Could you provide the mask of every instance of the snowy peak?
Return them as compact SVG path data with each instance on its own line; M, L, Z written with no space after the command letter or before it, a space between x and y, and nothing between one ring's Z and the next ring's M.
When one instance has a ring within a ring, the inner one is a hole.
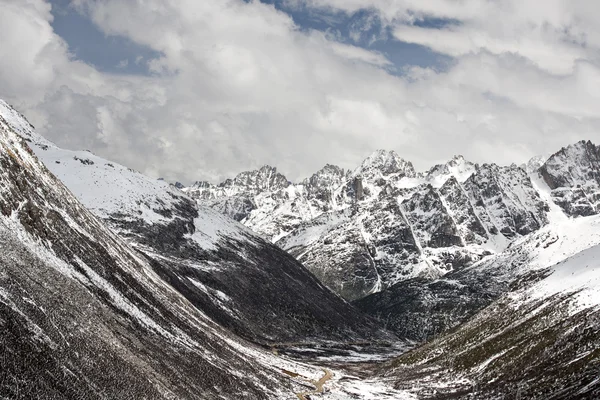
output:
M552 192L552 198L563 210L567 214L571 216L586 216L598 214L600 210L600 147L595 145L590 141L581 141L575 144L565 147L550 157L539 169L539 173Z
M334 165L328 164L315 173L309 178L305 179L302 183L307 193L307 197L311 198L315 197L327 202L332 201L335 189L339 187L345 182L347 175L344 169Z
M463 155L455 155L448 163L448 165L453 166L462 165L468 162L466 160Z
M468 161L461 155L456 155L451 160L444 164L439 164L431 168L425 175L426 180L431 183L435 187L440 187L451 177L455 178L461 183L467 180L475 171L475 167L476 165Z
M228 179L217 186L220 188L224 188L227 192L236 193L247 193L258 194L267 191L276 191L285 188L290 185L290 183L285 176L277 172L277 168L266 165L257 170L242 172L233 179Z
M346 176L346 173L344 169L335 165L327 164L324 167L312 175L311 177L304 180L303 184L307 186L319 187L326 186L338 186L342 183Z
M285 176L277 172L277 168L266 165L257 170L241 172L235 178L225 180L217 185L204 181L198 181L188 188L183 188L184 192L188 193L196 199L203 200L217 199L221 197L243 195L249 198L264 192L274 192L288 187L290 183Z
M256 197L262 194L271 193L276 193L288 188L291 184L284 175L278 173L276 168L266 165L257 170L242 172L232 179L228 179L218 185L214 185L205 181L198 181L191 186L186 188L182 188L183 191L196 200L204 203L222 213L238 221L241 221L248 217L251 211L256 209Z
M577 143L563 148L548 159L541 168L541 172L544 179L551 189L555 189L561 187L573 187L579 184L586 184L592 181L600 184L600 147L596 146L590 141L581 141Z
M521 164L521 168L525 170L527 173L531 174L537 172L545 163L549 158L549 157L550 156L547 155L543 156L535 156L531 158L528 162L522 165Z
M354 171L353 176L362 175L366 178L375 178L381 175L385 176L397 174L401 177L407 177L412 178L416 176L415 170L411 162L406 161L399 156L395 151L377 150L364 160L361 165Z

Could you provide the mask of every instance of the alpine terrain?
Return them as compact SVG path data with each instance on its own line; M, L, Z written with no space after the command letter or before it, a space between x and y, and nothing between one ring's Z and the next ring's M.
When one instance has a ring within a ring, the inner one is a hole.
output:
M49 398L97 398L102 399L157 398L247 398L282 399L297 398L296 393L311 393L321 377L327 374L328 398L341 399L362 392L404 397L402 393L374 381L342 380L342 373L282 358L263 346L288 341L349 341L392 338L367 317L322 286L299 262L237 223L196 204L173 187L87 153L62 150L35 133L33 127L11 107L0 100L0 300L1 352L0 397L14 399ZM54 169L56 176L38 159L32 148ZM73 192L55 177L61 174Z
M600 390L600 147L585 140L523 165L473 164L460 156L420 173L393 151L376 151L352 171L329 165L297 184L267 165L216 185L200 181L188 187L156 180L86 151L65 150L46 140L13 108L0 100L0 398L197 399L517 399L599 398Z
M356 300L411 278L431 279L470 266L489 255L501 252L514 240L536 231L548 224L549 204L544 201L527 171L516 165L504 167L493 164L476 165L458 155L445 164L435 166L426 172L416 172L411 163L404 160L392 151L376 151L354 170L348 171L329 165L298 184L291 184L273 168L266 166L257 171L243 173L216 186L199 182L183 190L204 204L239 220L245 225L294 255L330 288L348 300Z

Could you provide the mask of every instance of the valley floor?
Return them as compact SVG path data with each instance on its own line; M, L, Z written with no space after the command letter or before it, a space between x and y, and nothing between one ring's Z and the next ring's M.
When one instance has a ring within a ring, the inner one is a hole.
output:
M274 346L273 350L282 364L281 372L289 377L296 387L304 388L288 398L306 400L313 399L336 400L358 399L367 400L403 400L416 399L415 395L406 391L393 389L394 380L375 376L377 368L387 361L409 350L412 346L406 342L388 343L355 343L351 344L333 343L314 345L305 345L295 344Z

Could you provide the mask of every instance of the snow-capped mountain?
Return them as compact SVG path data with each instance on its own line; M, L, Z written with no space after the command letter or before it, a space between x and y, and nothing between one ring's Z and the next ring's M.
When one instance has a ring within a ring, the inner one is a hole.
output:
M415 284L411 293L405 293L400 286L392 293L374 295L369 306L375 306L374 302L393 297L399 310L390 303L382 314L387 314L391 324L414 323L415 319L429 327L423 317L431 311L430 320L440 328L442 315L457 317L470 306L478 306L482 310L452 331L438 336L427 344L383 367L381 371L397 379L397 387L410 390L420 398L468 398L489 399L512 398L543 399L594 399L600 397L600 380L598 376L600 363L600 215L575 219L565 218L553 222L529 237L518 240L509 250L458 275L446 277L428 285L421 294ZM402 302L412 295L421 299L420 314L417 307L410 316L404 311L419 303L410 299L408 307ZM406 314L400 320L394 321L394 315Z
M434 278L470 265L491 254L501 252L514 240L537 230L547 224L548 203L543 201L526 170L515 165L502 167L494 164L474 164L458 156L423 173L416 172L411 163L404 160L396 152L379 150L368 157L352 172L330 165L298 184L282 185L271 190L256 191L255 187L274 187L267 184L252 184L230 196L224 191L212 191L210 201L194 187L182 189L202 203L238 218L247 227L268 238L300 260L327 286L348 300L355 300L389 287L398 282L416 277ZM240 175L258 176L260 171Z
M600 148L589 141L582 141L564 148L550 157L540 168L539 172L552 191L552 200L560 206L567 215L574 216L596 215L600 209Z
M70 192L36 157L21 136L33 129L17 113L0 102L0 272L0 393L0 397L15 399L49 399L78 398L101 399L144 398L161 399L186 398L239 398L244 395L259 398L282 398L293 389L275 366L278 361L272 360L246 343L235 338L163 281L148 261L120 239L80 203Z
M324 399L505 398L597 398L600 394L598 351L600 340L600 220L598 205L598 147L582 141L526 168L471 164L460 157L420 174L393 152L376 152L352 172L329 165L300 184L285 183L272 168L249 174L226 187L236 194L212 198L216 201L244 195L257 207L249 213L266 226L300 209L313 213L290 215L292 232L281 239L315 264L339 262L337 271L324 270L322 280L338 272L341 282L355 284L348 297L361 290L360 279L371 284L371 292L355 303L404 338L435 339L377 368L376 375L364 380L337 370L325 370L262 350L246 340L272 345L282 341L363 339L388 337L370 320L330 292L288 254L217 211L200 205L176 188L85 152L64 151L39 136L21 115L0 100L0 325L2 329L0 398L236 398L285 399L320 396ZM326 393L306 391L307 382L319 389L327 381ZM257 213L266 203L280 214ZM352 269L344 268L343 261L355 263ZM45 160L54 175L37 158Z
M379 334L375 323L326 288L294 258L242 225L205 206L198 206L196 202L176 188L161 180L151 179L130 169L98 157L88 151L72 151L59 148L35 133L31 126L15 111L0 101L0 112L18 134L26 140L37 155L82 203L122 238L126 239L152 267L154 272L212 319L235 333L255 342L266 343L327 339L354 340ZM273 171L264 169L258 176L247 174L227 184L226 189L232 194L242 186L255 192L288 183Z

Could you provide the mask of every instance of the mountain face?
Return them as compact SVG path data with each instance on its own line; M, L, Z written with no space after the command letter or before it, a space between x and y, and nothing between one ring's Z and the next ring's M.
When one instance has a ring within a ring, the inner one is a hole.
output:
M423 346L381 367L381 374L396 378L396 387L410 390L420 398L466 398L491 399L514 398L541 399L596 399L600 394L600 383L597 372L600 367L600 248L600 217L594 216L575 220L563 220L516 244L514 248L493 262L474 267L473 275L488 276L490 281L509 283L510 288L466 322L449 332L438 336ZM456 287L469 282L457 280L445 284ZM448 301L447 307L456 307Z
M154 273L174 288L192 304L203 311L215 322L246 339L262 344L283 342L325 340L356 340L383 336L375 322L332 293L295 259L276 246L264 240L250 230L210 208L201 206L181 191L163 181L150 179L134 171L84 151L80 152L61 149L37 135L25 121L17 118L13 125L20 127L17 132L29 142L35 153L87 208L104 221L120 238L125 239L152 268ZM279 185L283 187L287 181L271 169L263 169L257 174L243 174L223 186L227 190L258 190ZM0 112L5 115L12 111L5 106Z
M548 223L548 205L542 198L525 170L515 165L503 167L492 164L476 165L458 155L445 164L436 165L424 173L417 173L410 162L405 161L394 152L380 150L369 156L355 170L346 172L330 164L302 183L260 192L245 190L245 200L254 206L234 211L244 225L274 242L297 258L327 286L347 300L356 300L389 287L401 281L419 277L429 280L474 264L485 257L504 250L513 240L536 231ZM223 208L195 193L193 188L183 189L201 203L224 212ZM217 204L239 204L239 199L221 192Z
M486 258L468 268L452 271L440 278L432 280L412 279L396 283L386 290L358 300L355 304L368 313L379 317L392 330L400 336L418 340L425 340L458 326L500 298L543 277L544 270L563 260L600 243L600 237L597 231L598 221L598 209L593 206L594 191L597 186L595 163L598 148L589 142L580 142L563 149L551 157L535 169L530 170L530 180L542 198L548 222L545 226L514 240L504 251ZM582 193L581 203L564 203L565 194Z
M0 397L13 399L38 398L50 399L69 398L104 399L138 398L165 399L181 398L234 399L249 396L262 399L281 398L293 389L275 367L276 363L217 325L183 296L162 280L153 265L113 233L79 202L62 183L41 164L23 138L33 128L4 103L0 103L0 281L0 354ZM99 160L81 157L73 162L90 167Z
M600 148L589 141L582 141L564 148L550 157L538 171L552 191L552 198L563 210L567 214L571 216L585 216L594 215L600 212Z
M218 211L238 221L242 220L253 210L257 208L254 197L264 192L276 192L286 188L290 184L284 176L277 172L275 168L268 166L264 166L258 170L240 173L233 179L228 179L218 185L214 185L204 181L200 181L188 188L184 188L189 195L205 202Z

